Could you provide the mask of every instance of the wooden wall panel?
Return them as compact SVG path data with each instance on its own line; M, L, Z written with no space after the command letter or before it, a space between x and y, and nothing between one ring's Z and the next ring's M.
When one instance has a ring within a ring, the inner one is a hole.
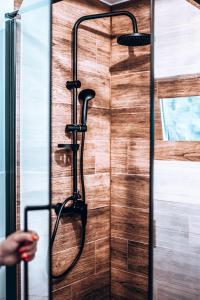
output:
M78 51L78 78L82 83L82 89L89 88L96 90L96 97L90 104L88 116L88 131L86 135L85 160L85 179L87 203L89 208L85 247L80 260L71 273L62 280L54 283L53 299L68 299L72 300L95 299L101 299L105 300L110 298L110 69L110 55L111 51L110 38L110 18L101 20L85 22L79 30ZM65 0L53 5L53 80L52 141L53 150L52 157L52 185L53 203L61 202L72 193L72 154L58 149L57 143L71 143L70 136L65 135L65 125L71 123L72 100L70 92L66 90L65 84L67 80L71 80L71 34L73 25L78 18L84 15L106 12L110 9L98 1ZM59 273L69 265L78 249L80 241L80 220L73 218L61 220L53 251L53 266L54 272ZM55 221L55 213L52 217L53 225ZM78 109L80 114L80 103Z
M131 300L140 299L147 300L148 264L148 232L149 186L149 137L150 80L150 46L138 47L125 47L116 44L116 35L132 31L131 24L127 17L112 18L112 43L111 74L111 183L111 265L112 269L111 274L111 284L112 298L117 300L124 299ZM128 10L134 14L138 21L139 30L143 32L150 32L150 2L146 0L136 0L129 3L123 4L116 6L116 10Z

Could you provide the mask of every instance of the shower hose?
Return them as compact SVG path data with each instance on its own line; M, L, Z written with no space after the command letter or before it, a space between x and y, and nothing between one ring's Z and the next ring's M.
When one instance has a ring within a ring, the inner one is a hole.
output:
M73 268L75 267L81 256L84 248L86 232L87 214L83 213L84 214L80 213L81 217L81 223L82 227L81 234L81 239L78 253L72 262L67 268L67 269L60 274L59 275L51 274L52 279L57 280L61 279L72 271ZM81 144L80 159L80 177L81 181L82 197L82 203L85 204L85 194L84 173L84 152L85 138L85 134L83 131L82 136ZM74 201L74 197L72 196L66 199L61 205L57 214L57 217L53 231L50 244L51 250L52 250L57 232L64 208L65 208L68 202Z

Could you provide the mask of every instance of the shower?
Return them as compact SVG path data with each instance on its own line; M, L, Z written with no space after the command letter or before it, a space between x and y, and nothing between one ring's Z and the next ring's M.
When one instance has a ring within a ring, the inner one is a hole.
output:
M72 136L72 144L59 144L58 147L65 150L71 150L72 152L73 194L61 203L59 203L54 207L57 217L52 236L51 243L52 248L54 243L61 217L65 216L70 213L71 215L75 214L80 216L82 227L81 241L78 253L72 262L70 266L67 267L65 271L58 275L52 274L52 278L56 280L61 279L71 271L78 261L84 248L87 220L87 206L85 193L84 174L84 154L85 134L87 131L87 117L89 101L95 98L95 91L91 89L85 89L78 93L78 89L81 88L81 83L78 79L78 69L77 65L78 57L78 31L80 24L85 21L103 18L121 16L127 17L131 20L133 31L131 34L126 34L118 36L117 41L119 45L126 46L142 46L149 45L151 40L150 34L138 32L137 20L133 14L127 11L116 11L116 12L97 14L84 16L78 19L73 27L72 36L72 71L73 75L71 81L67 81L66 88L72 92L72 124L66 124L66 133ZM79 145L80 147L80 179L81 191L78 187L78 157ZM77 114L78 98L80 101L82 106L81 119L80 125L78 122L78 112ZM80 146L78 143L78 133L81 133L81 141Z

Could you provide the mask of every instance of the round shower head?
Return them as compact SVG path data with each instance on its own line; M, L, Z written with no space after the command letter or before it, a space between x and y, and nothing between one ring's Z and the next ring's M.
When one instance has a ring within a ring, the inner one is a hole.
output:
M94 98L96 94L94 90L90 89L86 89L82 90L79 94L79 100L83 101L82 102L82 117L81 121L83 125L86 125L87 121L88 106L88 102Z
M82 101L88 101L92 100L95 96L96 94L94 90L90 89L85 89L81 91L79 95L79 99Z
M127 34L119 36L117 39L118 44L125 46L140 46L149 45L151 41L151 36L150 34L142 33L134 33L130 34Z

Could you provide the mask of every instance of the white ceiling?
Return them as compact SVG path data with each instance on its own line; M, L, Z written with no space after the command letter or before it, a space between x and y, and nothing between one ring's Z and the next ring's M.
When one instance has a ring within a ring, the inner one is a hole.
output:
M100 2L103 2L111 6L114 5L121 3L131 1L129 0L100 0Z

